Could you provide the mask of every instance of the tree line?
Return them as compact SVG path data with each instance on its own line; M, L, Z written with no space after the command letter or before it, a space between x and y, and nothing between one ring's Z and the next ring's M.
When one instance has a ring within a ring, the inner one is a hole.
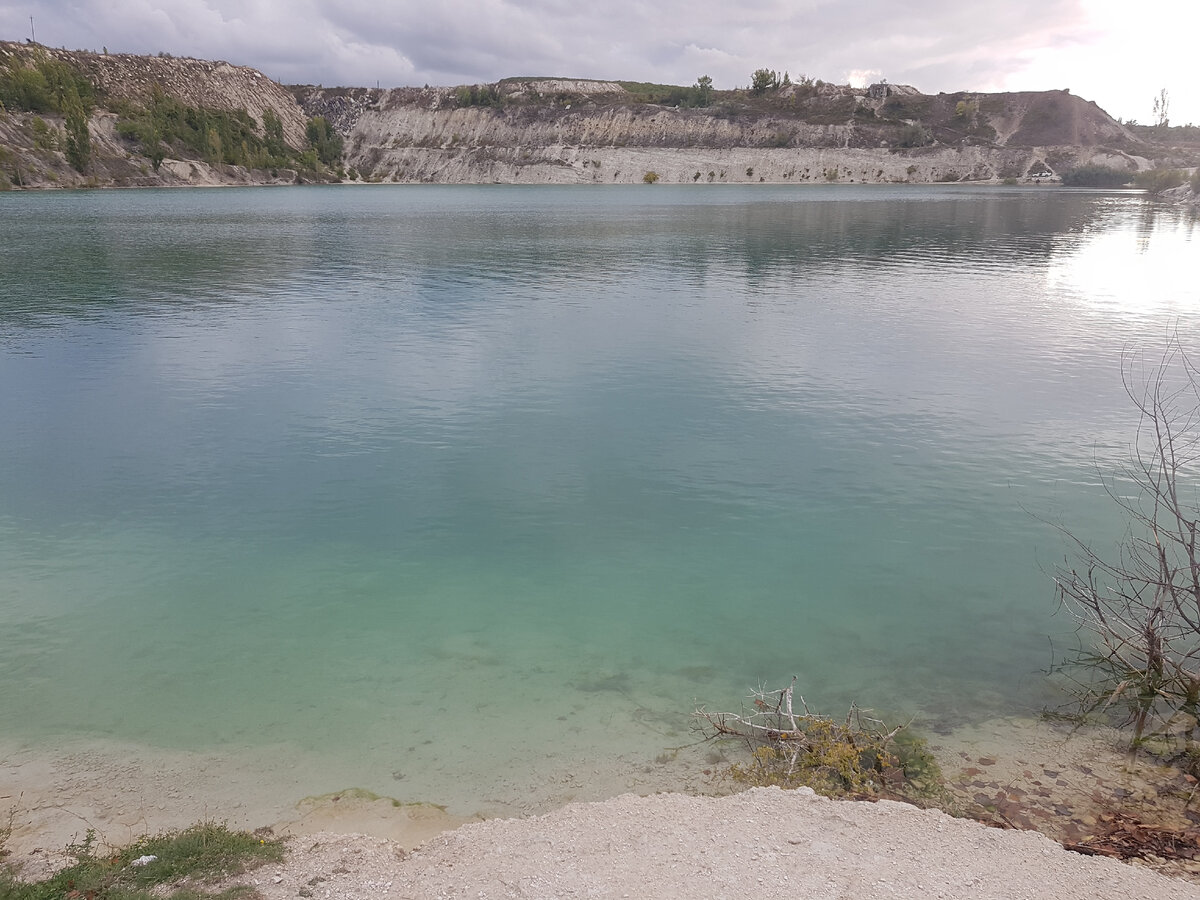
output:
M38 54L32 67L24 65L21 60L10 57L0 70L0 107L5 110L61 114L65 120L65 139L64 152L70 164L81 173L85 170L91 158L91 143L87 123L95 104L95 92L90 82L67 63L52 58L43 52Z
M149 102L143 106L123 105L118 110L117 132L123 137L138 143L157 171L168 151L194 155L213 165L236 165L248 168L268 169L294 166L314 170L321 164L332 167L340 165L343 149L342 138L322 116L308 120L306 131L308 146L302 151L294 150L284 140L282 120L270 109L263 112L261 129L245 109L229 111L189 106L168 95L157 84L152 90Z

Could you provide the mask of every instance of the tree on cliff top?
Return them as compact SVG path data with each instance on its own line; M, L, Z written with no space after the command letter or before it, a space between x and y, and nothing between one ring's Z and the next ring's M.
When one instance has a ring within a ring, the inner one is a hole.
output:
M1153 111L1156 128L1164 130L1169 126L1169 95L1167 90L1164 86L1154 100Z
M752 95L759 96L770 90L774 90L780 87L780 82L779 77L776 71L764 68L753 71L750 89Z

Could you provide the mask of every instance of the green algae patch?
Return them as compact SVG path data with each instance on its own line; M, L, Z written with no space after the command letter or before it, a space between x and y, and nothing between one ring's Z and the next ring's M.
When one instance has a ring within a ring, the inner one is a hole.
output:
M445 805L424 801L405 801L356 787L304 798L296 804L296 818L276 824L275 829L279 834L360 833L395 841L406 849L411 849L435 835L471 821L479 821L479 816L466 817L450 813Z
M326 804L349 803L375 803L381 801L388 801L392 807L412 810L425 809L447 813L447 806L424 801L402 801L392 797L384 796L363 788L349 788L344 790L336 791L325 794L308 796L299 801L297 805L299 808L320 806Z

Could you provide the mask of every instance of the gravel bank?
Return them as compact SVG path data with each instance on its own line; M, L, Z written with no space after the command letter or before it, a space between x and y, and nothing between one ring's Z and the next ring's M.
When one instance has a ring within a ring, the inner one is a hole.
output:
M627 795L599 803L573 804L543 816L472 823L438 836L410 854L391 842L363 836L325 833L294 838L287 866L276 872L259 870L252 879L267 900L290 898L561 898L809 898L955 898L1165 900L1200 898L1199 887L1116 861L1073 854L1036 832L1006 831L893 802L864 803L831 801L804 789L786 792L770 787L716 799L670 794L643 797Z

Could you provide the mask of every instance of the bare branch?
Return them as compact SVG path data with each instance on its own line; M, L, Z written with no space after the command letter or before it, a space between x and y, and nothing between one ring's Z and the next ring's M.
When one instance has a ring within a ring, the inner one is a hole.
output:
M801 695L795 693L796 676L786 688L769 692L764 685L750 692L748 707L739 712L710 712L700 706L693 715L708 738L735 738L744 742L751 751L750 768L734 767L754 783L795 785L802 784L843 792L864 792L887 771L902 779L889 747L905 725L888 729L884 723L852 704L843 722L813 713ZM797 699L804 712L796 712L793 705Z
M1129 460L1114 477L1100 477L1105 492L1129 518L1129 527L1112 561L1064 527L1056 526L1071 546L1077 562L1064 561L1054 575L1060 605L1091 638L1071 662L1088 677L1073 679L1081 710L1109 714L1119 708L1134 727L1134 743L1162 730L1182 713L1195 722L1200 710L1200 548L1198 541L1200 510L1196 505L1200 458L1200 374L1174 331L1156 362L1148 367L1141 356L1127 352L1122 368L1122 383L1140 417Z

